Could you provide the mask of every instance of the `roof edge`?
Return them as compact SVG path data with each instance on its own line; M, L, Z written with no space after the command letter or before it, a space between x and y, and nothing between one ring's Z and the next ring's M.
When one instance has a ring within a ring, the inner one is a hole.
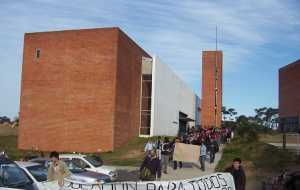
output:
M100 28L85 28L73 29L57 30L46 31L30 32L26 32L25 35L28 34L30 35L31 34L49 33L63 32L78 31L85 31L100 30L122 30L118 27L104 27Z

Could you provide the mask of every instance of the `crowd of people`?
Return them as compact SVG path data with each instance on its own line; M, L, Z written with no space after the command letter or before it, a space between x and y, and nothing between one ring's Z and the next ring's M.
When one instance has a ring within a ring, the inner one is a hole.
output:
M159 136L156 141L152 141L149 139L145 146L144 150L146 154L144 161L140 168L141 178L142 180L146 180L161 179L161 171L165 174L169 173L167 171L170 160L173 162L173 169L182 168L183 165L181 161L173 160L173 156L175 148L175 143L180 143L191 144L200 146L200 152L199 159L201 166L201 170L205 172L205 162L209 152L210 163L214 163L215 155L219 150L219 146L224 143L230 141L234 134L232 130L228 128L220 129L197 129L193 127L184 134L175 138L171 141L167 136L163 140Z
M216 129L199 129L191 128L184 134L176 138L171 141L167 136L162 140L160 136L154 142L149 139L145 146L144 150L146 155L144 160L140 168L140 180L147 181L160 180L163 171L164 175L168 173L167 169L171 160L173 163L173 169L182 168L183 164L182 161L177 161L173 159L174 152L176 143L183 143L188 144L199 145L200 151L199 159L202 171L205 171L205 163L208 155L209 157L209 163L214 163L215 155L219 150L220 145L225 143L229 143L234 136L233 130L228 128ZM245 190L246 178L245 173L241 165L241 159L236 157L233 161L231 166L224 171L231 173L234 179L236 190Z

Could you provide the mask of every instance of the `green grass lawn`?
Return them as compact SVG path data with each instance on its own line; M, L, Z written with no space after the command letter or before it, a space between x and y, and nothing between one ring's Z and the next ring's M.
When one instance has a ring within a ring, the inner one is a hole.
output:
M139 166L143 160L144 156L144 152L143 152L145 144L147 140L146 138L134 138L127 144L126 144L120 148L117 148L114 152L110 152L102 153L101 156L104 161L105 164L109 165L130 166ZM17 149L17 136L0 136L0 151L5 150L11 159L15 160L19 160L25 153Z
M295 154L286 150L279 149L275 147L260 141L256 142L241 142L236 140L231 144L227 145L224 149L222 158L217 166L217 171L221 171L231 164L232 159L239 157L246 163L246 167L250 167L273 171L275 169L279 171L283 169L289 165L295 163L297 159Z
M221 159L216 168L216 171L223 171L231 165L233 159L237 157L241 158L243 167L244 167L249 184L247 185L247 189L257 189L262 181L283 171L283 169L292 168L299 167L300 161L296 154L287 150L279 149L266 143L265 139L251 142L246 142L239 139L235 139L231 144L227 144L223 150L223 154ZM277 134L274 138L278 138Z
M260 135L260 140L267 143L282 143L283 139L282 134L280 133L277 133L273 134L260 134L259 137ZM298 138L297 134L295 135L294 133L293 135L287 134L286 137L286 143L296 143L294 144L298 143Z
M146 138L133 138L129 143L125 145L120 148L118 148L113 152L102 153L101 156L104 161L104 163L110 165L129 166L140 166L143 160L145 155L144 152L144 147L147 140Z
M11 159L15 160L19 160L21 158L22 154L22 152L17 149L17 136L0 136L0 151L5 150L7 154L8 154Z

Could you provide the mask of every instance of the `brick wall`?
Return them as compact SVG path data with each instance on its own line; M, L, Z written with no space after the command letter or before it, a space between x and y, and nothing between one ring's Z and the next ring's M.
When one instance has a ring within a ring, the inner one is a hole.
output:
M118 48L117 73L116 96L116 114L114 135L115 139L115 147L119 147L125 143L130 139L139 135L140 119L140 105L141 83L142 56L151 57L124 33L120 31L119 35Z
M279 71L279 114L281 118L286 117L293 117L297 116L300 117L300 60L298 60L286 66L281 68Z
M117 28L104 28L100 29L91 29L35 33L24 34L24 50L22 72L22 82L20 104L20 123L18 145L20 149L38 148L40 150L49 151L53 150L62 151L94 152L100 149L105 151L114 149L114 142L118 145L127 141L129 137L137 136L136 130L138 122L135 109L139 106L138 92L140 79L133 83L138 77L140 70L137 60L141 57L137 52L143 52L128 37L125 41L119 37L125 35ZM120 123L126 125L128 133L122 140L118 140L118 131L125 129L119 127ZM36 48L40 49L40 58L35 58ZM128 53L132 56L124 57ZM130 72L126 69L130 68Z
M202 89L201 112L201 126L205 128L211 127L216 125L216 127L220 127L221 125L222 113L221 115L222 105L222 66L223 62L222 55L222 51L203 51L202 58ZM217 116L215 120L215 109L214 111L215 103L215 62L218 70L217 77L218 78L217 85L218 90L217 95ZM216 58L217 55L217 60Z

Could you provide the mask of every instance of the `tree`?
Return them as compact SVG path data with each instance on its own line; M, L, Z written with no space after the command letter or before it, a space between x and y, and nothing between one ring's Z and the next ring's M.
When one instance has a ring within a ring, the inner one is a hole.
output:
M278 109L269 107L262 107L264 108L259 108L255 109L256 114L254 118L256 123L264 127L270 128L274 128L274 126L277 126L278 114Z
M234 120L233 119L232 117L236 115L237 115L237 113L234 108L230 108L227 110L230 116L230 120Z
M236 118L236 123L240 126L244 125L248 125L249 124L249 120L247 116L243 115L241 115Z
M13 124L14 127L18 127L19 125L19 116L15 116L17 117L14 117Z
M9 123L10 125L11 121L10 118L6 116L0 116L0 124Z
M267 107L262 107L264 108L259 108L255 109L255 112L256 114L254 118L257 124L259 125L263 125L263 124L265 113L267 109Z
M229 115L229 113L225 106L222 106L222 111L223 121L224 121L228 118L225 116Z
M236 117L237 128L236 129L237 134L241 137L243 141L250 142L257 141L258 137L257 132L255 125L254 125L249 121L249 117L248 117L244 115L239 115L241 116Z
M227 118L232 121L233 119L232 117L236 115L237 115L237 113L234 108L231 108L227 109L224 105L222 108L223 121L226 121Z
M271 108L267 108L266 112L265 110L265 115L263 119L265 126L269 128L273 128L274 124L276 125L278 118L278 109L273 108L269 107Z

